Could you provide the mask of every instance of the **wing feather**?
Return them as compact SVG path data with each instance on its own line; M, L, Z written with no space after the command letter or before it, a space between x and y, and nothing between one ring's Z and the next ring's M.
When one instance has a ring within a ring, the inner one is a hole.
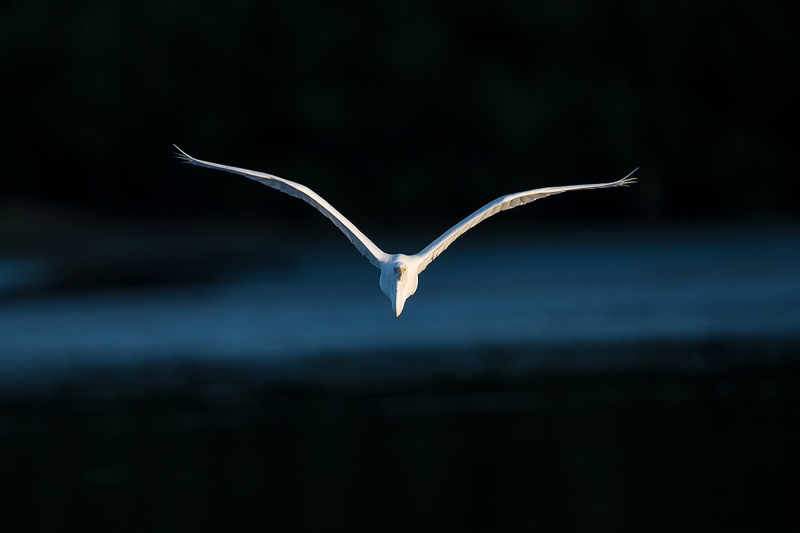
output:
M363 255L375 266L380 268L382 262L388 261L389 256L378 247L354 225L325 200L306 186L268 174L236 167L218 164L200 160L190 156L176 146L175 147L179 152L176 156L185 162L203 167L221 170L241 175L297 198L301 199L313 206L336 225L359 251Z
M423 250L415 256L421 259L418 272L421 272L459 237L484 220L502 211L526 204L541 198L569 191L627 186L636 182L636 178L630 177L638 168L623 179L610 183L541 188L504 196L484 206L454 226Z

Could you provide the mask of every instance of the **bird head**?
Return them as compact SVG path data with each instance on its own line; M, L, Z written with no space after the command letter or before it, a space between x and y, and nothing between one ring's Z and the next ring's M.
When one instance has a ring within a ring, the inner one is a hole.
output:
M414 271L401 261L397 261L386 266L382 270L380 285L382 290L389 298L396 316L400 315L403 309L406 299L416 291L417 285L417 277Z

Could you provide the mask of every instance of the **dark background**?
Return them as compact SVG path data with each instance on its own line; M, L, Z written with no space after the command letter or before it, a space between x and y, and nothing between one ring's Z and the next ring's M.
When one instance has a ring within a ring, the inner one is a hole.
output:
M271 367L231 358L168 352L140 316L165 316L172 299L200 305L239 271L287 281L288 294L269 293L271 308L252 303L256 324L291 308L297 335L337 335L299 323L325 295L302 293L299 252L310 238L348 247L335 228L306 205L241 178L178 164L172 142L199 159L269 172L312 187L366 232L419 250L455 221L501 195L543 186L614 181L638 167L640 183L628 189L556 197L499 217L469 234L474 243L493 235L550 235L553 266L573 252L592 286L598 257L620 262L628 272L653 269L641 291L685 297L685 278L726 285L732 294L777 302L762 320L769 326L793 323L798 275L790 263L800 205L800 31L791 2L734 0L608 1L252 1L162 0L116 1L4 0L0 13L0 325L17 324L16 338L54 339L52 353L10 353L0 330L0 367L20 372L0 377L0 531L798 531L800 466L800 340L763 331L717 337L623 340L603 337L568 346L512 345L499 334L492 344L360 354L336 352L280 360ZM154 353L82 353L81 341L103 339L103 324ZM642 232L626 256L605 248L625 225ZM759 260L734 262L734 274L721 266L744 234ZM628 259L685 257L687 275ZM735 323L737 312L723 297L712 312ZM662 301L652 297L640 312L657 318ZM478 265L466 244L455 265ZM229 303L207 313L227 325ZM328 263L306 265L324 283ZM105 362L88 368L68 365L92 356ZM330 310L348 317L347 301ZM137 315L130 331L116 326ZM27 357L41 365L25 374ZM108 311L97 324L96 305ZM588 243L600 251L581 256ZM722 229L697 233L704 224Z
M212 1L146 0L135 2L10 0L0 6L0 154L3 164L0 194L4 200L71 203L96 211L137 214L278 213L297 208L272 194L254 195L246 182L179 167L171 158L173 143L202 159L266 171L310 186L358 223L412 211L416 221L459 218L499 195L541 186L612 181L639 167L641 183L631 195L605 195L600 203L587 196L540 206L528 216L548 218L635 217L660 220L682 217L760 218L800 214L798 102L799 76L797 16L788 1L710 1L432 2Z

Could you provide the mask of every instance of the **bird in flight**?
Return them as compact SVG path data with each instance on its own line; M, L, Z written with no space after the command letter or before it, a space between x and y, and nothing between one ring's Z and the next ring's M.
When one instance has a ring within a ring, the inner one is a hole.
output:
M482 207L451 228L419 253L412 255L386 253L379 248L347 219L325 200L306 186L265 173L195 159L176 146L176 156L189 164L235 173L301 199L312 205L342 231L361 254L380 270L380 289L391 301L392 311L399 317L407 299L417 291L419 274L460 236L484 220L500 212L549 196L569 191L627 186L637 181L632 175L638 168L621 180L607 183L542 188L503 196Z

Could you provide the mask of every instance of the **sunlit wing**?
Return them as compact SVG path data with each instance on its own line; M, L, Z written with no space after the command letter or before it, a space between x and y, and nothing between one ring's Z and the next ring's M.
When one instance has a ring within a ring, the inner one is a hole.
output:
M237 174L261 183L309 203L329 219L344 233L353 245L375 266L380 268L382 262L388 261L389 256L381 250L346 218L325 200L306 186L268 174L236 167L213 163L196 159L190 156L176 146L175 147L180 153L175 155L188 163L203 167L221 170Z
M418 272L422 272L430 263L444 251L460 236L484 220L498 213L545 197L570 191L626 186L637 181L630 177L638 168L623 179L610 183L541 188L504 196L484 206L454 226L422 251L416 255L421 261Z

